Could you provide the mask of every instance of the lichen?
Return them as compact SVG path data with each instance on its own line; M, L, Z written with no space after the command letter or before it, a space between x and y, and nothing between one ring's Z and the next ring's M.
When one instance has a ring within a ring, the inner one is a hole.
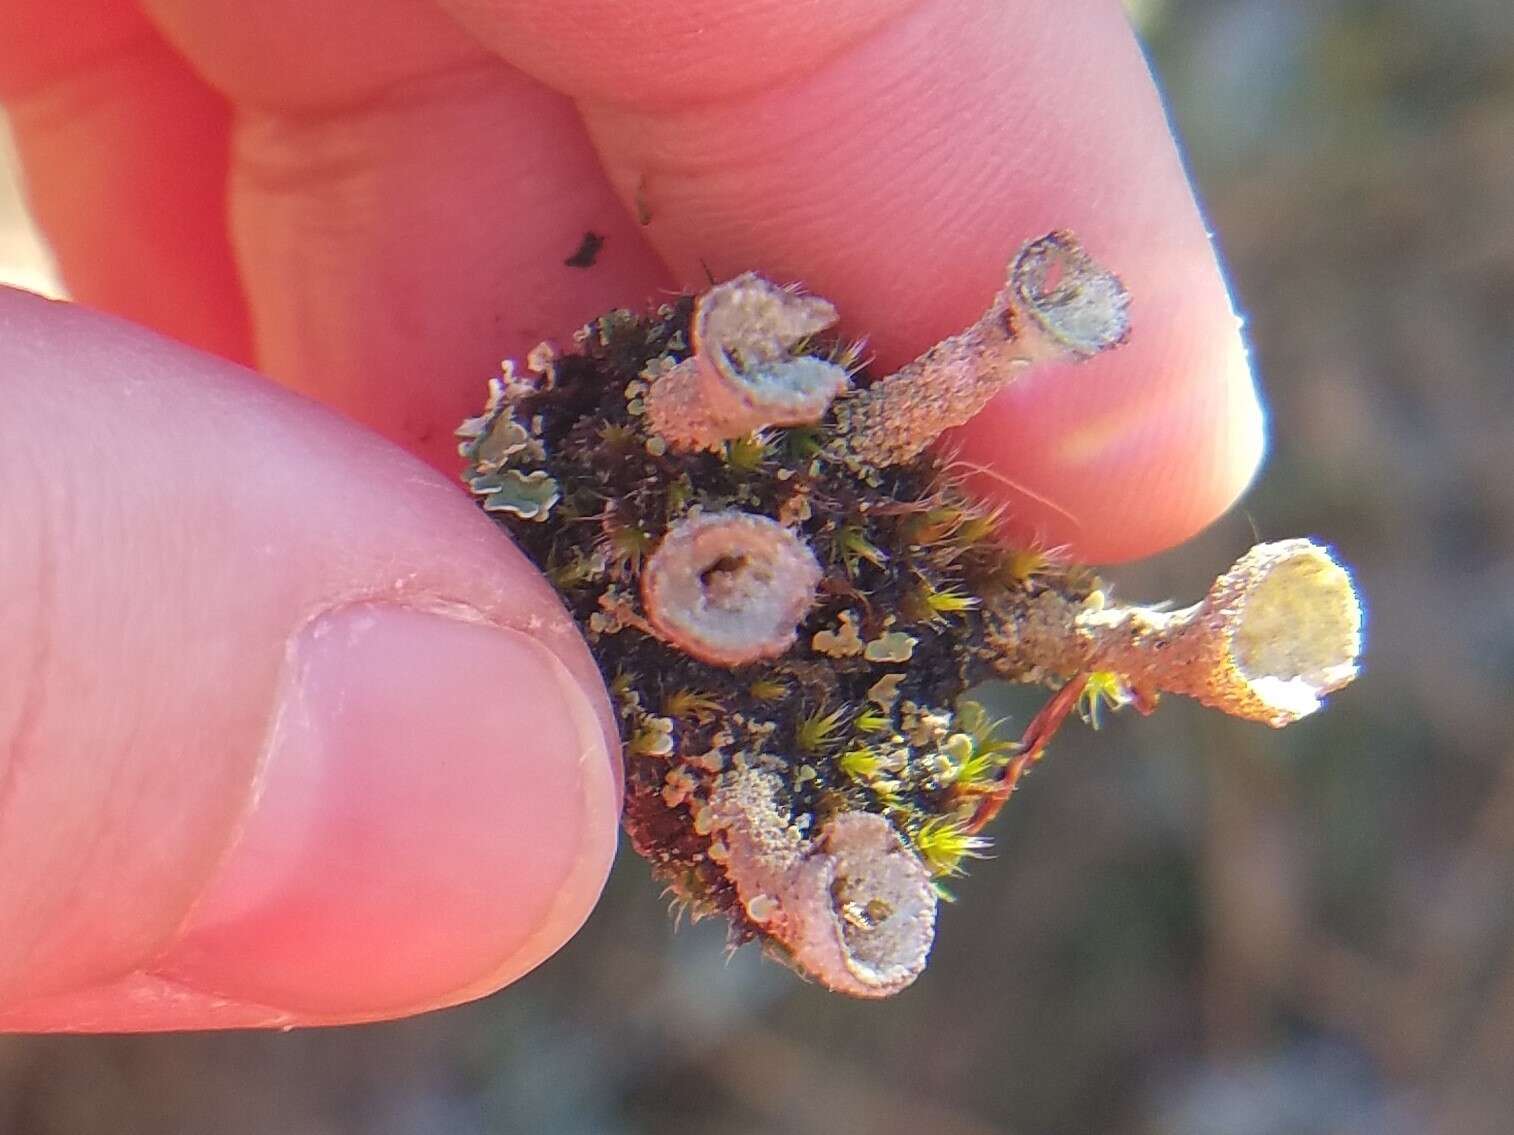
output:
M924 966L934 931L938 886L985 851L983 830L1068 713L1131 704L1148 711L1162 691L1188 694L1233 713L1279 726L1309 711L1355 675L1361 614L1349 577L1321 546L1298 540L1253 549L1198 606L1179 612L1110 603L1095 574L1048 549L1008 547L997 535L996 512L972 497L928 443L1038 361L1078 359L1118 345L1129 329L1125 289L1063 232L1027 244L982 320L890 376L856 368L856 350L824 334L836 317L829 303L748 275L643 315L614 311L581 329L572 352L532 351L524 381L506 364L483 413L459 429L470 488L558 587L596 652L627 739L625 824L633 845L687 910L729 918L733 944L756 939L804 974L846 994L880 997L906 987ZM964 694L986 676L1051 686L1056 693L1016 740Z
M801 425L819 421L832 401L849 384L846 369L833 361L790 351L793 345L830 327L837 316L830 302L778 287L753 272L709 289L696 299L692 322L693 353L653 382L644 403L652 431L677 448L710 448L763 427Z
M822 569L806 543L775 520L731 509L686 517L669 528L641 575L642 600L650 623L671 646L702 661L728 667L783 655L795 638L798 625L813 602Z

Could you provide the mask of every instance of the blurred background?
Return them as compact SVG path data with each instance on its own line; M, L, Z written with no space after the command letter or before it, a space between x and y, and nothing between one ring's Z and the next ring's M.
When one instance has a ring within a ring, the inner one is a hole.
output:
M1514 256L1514 4L1507 0L1152 0L1132 3L1244 312L1272 414L1273 455L1245 505L1181 551L1112 574L1124 595L1193 597L1256 536L1324 535L1355 565L1372 608L1365 676L1322 715L1278 734L1171 701L1149 722L1113 717L1097 738L1074 722L996 827L996 855L956 888L928 974L896 1001L865 1005L825 994L746 951L726 961L718 926L672 929L641 861L626 855L584 933L528 979L483 1003L413 1021L327 1032L124 1038L0 1038L0 1132L16 1135L147 1133L454 1135L519 1131L549 1135L1128 1133L1135 1135L1492 1135L1514 1131ZM0 281L56 288L0 150Z

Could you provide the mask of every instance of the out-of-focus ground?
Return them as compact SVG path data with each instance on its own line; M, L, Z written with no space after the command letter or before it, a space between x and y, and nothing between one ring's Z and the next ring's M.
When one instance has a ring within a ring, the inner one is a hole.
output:
M1182 550L1115 576L1125 594L1191 597L1254 536L1325 535L1356 567L1372 608L1366 675L1320 716L1279 734L1171 702L1149 721L1114 719L1097 738L1074 726L997 825L997 858L978 866L944 916L932 968L909 993L883 1005L830 997L746 952L725 963L718 927L671 930L641 862L624 857L591 924L564 952L522 983L482 1004L397 1025L301 1034L0 1041L0 1131L31 1135L135 1132L316 1135L527 1132L551 1135L1131 1133L1135 1135L1493 1135L1514 1129L1514 5L1505 0L1170 0L1137 9L1244 312L1271 406L1274 453L1246 505ZM0 194L0 279L46 282L16 208Z

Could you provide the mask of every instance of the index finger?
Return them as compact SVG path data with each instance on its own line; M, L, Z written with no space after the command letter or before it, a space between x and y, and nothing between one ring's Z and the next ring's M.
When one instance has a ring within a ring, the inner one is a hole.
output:
M1133 297L1131 340L1122 350L1077 367L1040 370L1010 388L959 437L964 465L984 467L983 490L1009 503L1013 532L1100 562L1131 558L1180 542L1223 513L1245 487L1262 456L1262 417L1235 314L1139 45L1113 0L1073 0L1052 6L1025 0L928 0L922 4L827 4L824 14L805 1L698 7L660 0L628 7L585 0L544 6L523 0L442 0L480 37L515 64L574 96L620 197L645 220L645 235L687 285L757 267L780 279L797 279L836 302L849 329L867 334L878 365L891 368L978 318L1020 243L1053 228L1073 228L1100 260L1122 275Z

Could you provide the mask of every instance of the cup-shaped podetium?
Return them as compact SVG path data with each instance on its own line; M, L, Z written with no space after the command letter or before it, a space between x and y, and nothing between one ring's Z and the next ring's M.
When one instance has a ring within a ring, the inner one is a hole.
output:
M770 518L732 510L685 518L670 529L646 564L641 580L642 600L650 624L665 641L695 658L714 665L731 667L782 655L795 640L797 627L811 606L823 571L813 552L801 537Z

